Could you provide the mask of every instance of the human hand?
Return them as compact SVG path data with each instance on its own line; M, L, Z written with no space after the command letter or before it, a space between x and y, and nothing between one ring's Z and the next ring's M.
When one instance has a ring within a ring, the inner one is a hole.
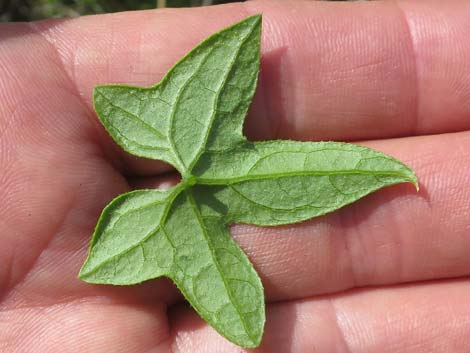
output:
M134 158L115 146L92 112L91 91L96 84L117 83L144 85L154 84L183 54L208 35L250 14L263 13L263 53L259 88L247 124L247 134L253 139L343 140L356 141L399 158L416 170L422 190L417 195L411 185L398 185L380 191L334 213L297 225L269 228L234 225L231 232L253 262L264 283L268 303L266 331L259 352L453 352L470 352L470 281L470 182L470 113L470 71L467 67L470 5L464 2L377 2L352 4L266 1L199 9L149 11L27 24L4 24L0 31L0 242L0 352L241 352L202 321L185 303L169 281L159 279L131 287L93 286L75 278L85 258L93 227L103 207L115 196L136 187L156 186L176 180L162 163Z

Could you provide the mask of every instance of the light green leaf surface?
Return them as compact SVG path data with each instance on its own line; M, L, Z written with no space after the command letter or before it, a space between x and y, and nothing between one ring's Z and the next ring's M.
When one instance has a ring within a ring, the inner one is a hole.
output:
M262 335L265 318L263 289L261 282L247 257L233 240L228 232L227 225L223 223L220 217L203 216L189 190L182 193L175 202L171 213L165 226L166 231L175 246L175 268L169 276L175 283L199 314L223 335L237 344L247 347L255 347L259 345Z
M383 187L406 181L416 184L416 176L407 166L395 159L382 153L357 145L335 142L268 141L268 142L247 143L226 153L208 152L203 155L193 173L197 176L198 184L194 191L204 214L224 213L228 223L239 222L260 225L278 225L298 222L333 211Z
M179 61L157 85L146 88L117 85L97 86L94 93L95 109L102 123L116 142L130 154L170 162L182 175L182 181L171 190L140 190L118 196L104 209L96 227L91 243L88 257L78 276L89 283L128 285L163 276L171 278L196 311L223 336L242 347L257 347L261 341L265 319L263 288L259 278L246 256L230 236L227 225L236 222L270 226L297 222L333 211L385 186L403 182L417 183L413 170L391 157L364 147L336 142L308 142L286 141L248 142L242 133L243 122L256 87L260 56L261 15L248 18L209 37Z
M94 106L103 125L118 144L127 151L138 156L162 160L171 164L184 175L189 172L200 155L207 149L224 148L243 140L242 127L244 119L256 87L259 65L261 16L253 16L208 38L177 63L159 83L153 87L143 88L121 85L97 86L94 91Z
M222 334L236 343L246 347L254 347L259 344L265 319L263 289L260 280L245 254L232 239L225 223L221 221L221 217L203 216L190 191L178 186L166 192L155 190L142 190L128 193L120 196L110 203L104 211L95 231L89 257L80 272L80 278L91 283L123 285L135 284L153 278L164 276L171 278L201 316Z

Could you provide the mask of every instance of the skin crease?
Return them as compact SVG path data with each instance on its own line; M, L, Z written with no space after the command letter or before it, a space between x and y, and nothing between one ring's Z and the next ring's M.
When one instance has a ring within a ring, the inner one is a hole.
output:
M253 352L388 353L470 352L470 202L470 43L469 1L426 1L335 3L271 1L257 1L201 9L157 10L24 24L1 24L0 35L0 271L0 352L242 352L201 321L165 278L131 287L93 286L75 278L85 258L93 228L103 207L116 195L134 188L166 186L177 181L162 163L135 158L120 151L107 136L92 110L91 93L95 84L114 83L148 85L158 81L177 59L208 35L253 13L263 13L262 61L259 87L246 126L246 134L253 139L279 138L356 141L394 156L414 168L420 181L420 192L405 184L387 188L335 213L296 225L272 228L259 228L243 225L232 226L232 234L251 258L264 283L267 299L267 324L262 346Z

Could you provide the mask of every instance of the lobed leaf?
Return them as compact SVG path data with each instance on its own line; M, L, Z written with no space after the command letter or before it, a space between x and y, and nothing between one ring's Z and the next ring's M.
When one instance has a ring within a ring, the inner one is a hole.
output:
M261 15L248 18L211 36L191 51L169 71L159 84L146 88L118 85L97 86L94 91L95 110L107 131L124 150L138 156L166 161L182 173L182 182L168 191L140 190L118 196L104 209L96 227L91 243L88 257L79 274L80 278L91 283L128 285L163 276L172 279L197 312L222 335L240 346L253 348L260 344L265 320L263 288L259 278L246 256L230 236L227 228L230 223L241 222L259 225L275 225L297 222L335 210L382 187L402 182L411 182L417 185L416 177L411 169L393 158L364 147L336 142L321 142L317 143L289 141L248 142L242 133L243 122L256 87L260 57Z

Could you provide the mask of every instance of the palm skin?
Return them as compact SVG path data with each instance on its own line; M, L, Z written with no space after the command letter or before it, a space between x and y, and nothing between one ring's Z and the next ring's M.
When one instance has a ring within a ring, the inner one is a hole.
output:
M470 255L470 71L466 62L470 51L465 39L470 37L470 5L465 2L385 2L342 4L270 1L249 3L194 10L154 11L29 24L3 24L0 31L0 264L0 352L241 352L200 320L169 282L162 278L132 287L92 286L75 278L87 252L91 232L102 209L114 196L134 188L148 187L175 181L167 166L157 162L134 158L121 152L104 132L91 108L92 86L105 83L152 84L182 55L209 34L252 13L264 13L263 51L260 84L246 127L251 139L279 138L358 141L403 160L416 170L422 189L417 195L409 184L384 189L338 212L293 226L262 228L241 225L232 227L232 234L251 258L264 283L267 299L267 324L262 346L256 352L470 352ZM446 26L433 26L436 18Z

